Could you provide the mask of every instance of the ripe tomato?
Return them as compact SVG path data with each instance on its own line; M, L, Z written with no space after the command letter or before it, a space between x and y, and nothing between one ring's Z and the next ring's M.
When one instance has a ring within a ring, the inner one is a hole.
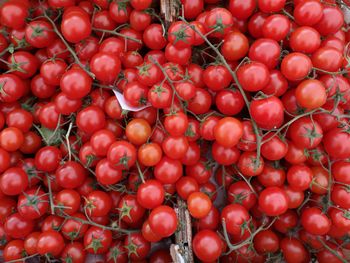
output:
M143 119L138 119L136 118L129 122L126 127L125 132L126 136L130 142L136 145L140 145L146 143L150 136L152 132L151 127L147 121Z
M193 241L193 249L195 254L200 260L209 262L216 261L220 256L222 252L222 247L223 247L221 239L217 233L211 230L202 230L195 235Z
M241 173L245 176L251 177L252 176L256 176L260 174L263 170L264 166L264 161L262 157L260 155L258 159L258 157L256 152L243 152L239 158L237 166Z
M90 92L92 83L92 80L88 74L83 70L79 68L72 68L65 72L62 76L60 82L60 87L64 94L66 94L68 98L74 100L81 99L86 96Z
M165 191L162 185L159 181L151 179L152 180L148 180L140 185L137 191L137 200L139 204L143 207L147 209L151 209L155 208L159 206L163 203L165 195Z
M17 195L21 194L27 188L29 184L27 175L23 169L18 167L11 167L4 172L0 178L0 186L1 192L5 194L10 196Z
M277 216L282 214L286 212L288 208L288 201L286 193L280 188L278 187L267 187L260 193L259 198L259 206L262 211L269 216Z
M202 218L208 215L211 209L212 205L212 203L209 197L205 194L201 192L194 192L189 195L187 199L187 203L188 209L192 217L197 218Z
M61 257L63 261L63 263L67 263L70 261L72 261L76 263L84 263L86 258L86 253L82 244L78 242L72 242L74 243L70 243L65 246L61 254Z
M290 40L290 45L293 51L298 52L308 53L311 54L313 53L320 47L321 43L320 35L317 30L316 30L312 27L306 26L302 26L300 27L299 27L291 33ZM319 4L317 1L308 1L304 3L314 3ZM294 9L297 9L298 5L297 7Z
M55 231L50 230L40 234L37 244L37 250L40 255L50 254L55 257L59 256L64 247L64 242L63 237L59 233Z
M320 2L315 0L310 0L312 1L302 1L295 6L293 14L296 22L300 25L307 26L311 26L316 24L322 19L323 15L323 6Z
M284 258L285 259L287 263L298 262L309 262L310 256L308 252L302 243L302 242L295 238L290 237L286 237L281 240L280 245Z
M253 92L261 90L266 87L269 82L269 72L267 67L263 64L262 63L253 61L253 62L248 63L241 66L237 71L237 76L239 83L245 91L248 91Z
M144 30L143 35L143 41L145 45L149 48L153 50L158 50L162 49L166 46L167 42L167 41L163 34L163 30L161 25L159 24L151 24Z
M293 52L291 53L290 53L282 59L281 66L281 71L282 73L288 80L293 81L297 81L305 78L310 72L312 68L312 63L310 58L304 54L302 53L297 52Z
M314 207L310 207L312 208L307 208L302 212L301 219L301 223L305 230L310 233L316 235L324 235L329 231L331 226L331 222L325 214L324 215L322 211L320 208Z
M270 96L270 97L253 100L250 105L250 111L252 117L260 128L265 129L272 129L280 127L283 123L284 117L284 107L280 99L274 96Z
M48 197L45 193L44 191L40 190L40 188L33 188L26 191L18 197L17 206L17 210L20 215L27 219L32 220L39 218L44 215L47 211L49 206L49 202Z
M171 159L170 158L165 156L158 162L154 169L154 175L157 180L164 184L173 184L181 177L183 172L182 167L182 165L180 161Z
M80 130L89 134L93 133L103 128L104 128L106 122L105 119L105 115L104 113L99 107L95 106L88 106L82 110L78 113L76 119L76 123L78 127Z
M203 81L204 81L210 90L214 91L218 91L227 88L230 84L232 80L232 76L231 76L229 71L225 66L221 65L211 65L206 68L203 73Z
M270 16L266 18L262 27L262 32L264 37L267 38L273 39L277 41L281 41L281 40L285 39L290 30L290 22L287 16L276 14Z
M106 84L113 84L116 80L121 69L121 63L120 59L116 56L115 55L102 52L98 52L91 58L90 62L90 66L91 72L95 75L98 80Z
M59 166L55 172L57 184L66 189L71 189L79 187L83 183L87 176L87 175L86 171L82 165L77 162L73 161L68 161L64 163L65 164Z
M321 143L323 136L323 132L320 126L317 122L312 120L308 117L302 117L304 118L300 118L293 123L291 124L289 132L292 140L295 145L301 148L311 149L314 148Z
M250 219L250 215L245 207L239 204L231 204L224 207L221 213L221 220L225 220L225 225L228 233L232 235L238 235L247 231L247 224Z
M258 253L275 253L279 248L279 239L277 235L271 230L264 230L256 234L254 238L254 247Z
M296 94L297 103L301 106L305 108L310 110L323 106L326 102L327 97L326 90L324 86L321 81L317 80L313 80L309 79L311 80L305 80L298 85L296 90Z
M132 234L126 236L124 242L124 246L126 249L131 260L142 260L146 258L151 248L151 244L146 240L143 237L141 233L130 233Z
M149 223L152 230L155 234L160 236L162 237L166 237L170 236L176 231L177 225L177 218L174 209L168 206L162 205L152 210L152 211L149 216Z
M348 147L350 142L350 138L348 133L344 130L340 128L335 128L331 130L324 136L324 137L323 141L325 149L331 158L338 159L344 159L349 158L350 154L350 150Z
M61 152L58 148L51 146L46 146L42 148L35 154L35 165L37 169L43 171L48 172L52 172L56 170L62 157Z
M19 77L14 74L10 73L6 74L1 74L0 77L0 88L1 86L0 101L3 102L14 102L18 100L25 94L26 88L23 82Z
M220 144L225 147L232 147L236 145L239 141L241 138L243 134L243 130L242 123L237 119L230 117L224 117L218 122L214 129L214 134L216 141Z
M232 15L227 9L218 7L211 10L210 10L206 16L205 21L205 25L208 29L208 31L213 30L214 32L210 34L211 37L215 37L220 38L222 37L229 32L230 27L232 26L234 21Z
M77 212L80 207L80 203L81 199L79 194L77 191L69 189L64 189L59 192L58 192L54 198L55 202L58 206L62 206L64 208L59 208L59 211L63 212L66 214L71 215Z
M18 213L14 213L6 218L6 220L4 224L4 229L7 235L8 235L13 238L21 239L24 238L32 232L34 228L34 221L28 219L23 217Z
M110 230L105 230L101 228L95 226L91 226L87 231L84 236L84 245L85 249L88 253L97 254L103 254L107 252L112 242L112 234Z
M17 240L12 240L8 243L6 245L3 251L3 258L6 262L10 261L15 262L23 262L23 260L19 260L23 258L24 245L24 241L23 240L15 239Z
M313 174L311 169L308 167L304 165L294 165L290 167L289 168L287 174L287 180L289 184L292 188L296 190L303 191L309 188L313 178Z
M1 6L0 11L0 21L1 25L11 28L16 29L20 29L24 27L26 22L25 20L29 14L26 4L24 4L18 1L8 1Z

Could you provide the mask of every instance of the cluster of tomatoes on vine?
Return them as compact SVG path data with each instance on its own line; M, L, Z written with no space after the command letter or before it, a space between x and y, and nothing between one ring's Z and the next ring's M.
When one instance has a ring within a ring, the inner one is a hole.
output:
M192 218L193 241L191 245L196 260L204 262L309 262L316 258L319 263L345 262L344 253L349 246L350 216L350 131L349 122L350 96L348 43L350 39L341 8L346 8L346 2L307 0L229 0L183 0L179 4L179 16L169 24L160 12L159 1L145 0L32 0L5 0L0 5L0 174L0 244L5 262L20 262L40 256L43 260L79 263L92 259L96 262L172 262L169 245L175 242L174 236L187 229L174 210L187 208ZM118 102L115 92L123 95L123 103Z

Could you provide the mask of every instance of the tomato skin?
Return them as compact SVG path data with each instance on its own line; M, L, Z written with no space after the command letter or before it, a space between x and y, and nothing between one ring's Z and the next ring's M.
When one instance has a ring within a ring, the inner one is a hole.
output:
M56 173L55 172L57 182L60 186L67 189L71 189L79 187L83 183L87 176L87 174L83 166L78 163L79 162L71 161L67 161L67 162L57 168Z
M252 101L250 107L252 117L256 122L259 127L263 129L272 129L280 127L283 123L284 117L284 107L280 99L274 96L269 96L271 97L261 99L257 99Z
M191 47L178 48L173 45L169 43L169 44L166 45L165 50L165 56L168 61L181 65L187 65L190 60L192 54L192 50Z
M335 185L332 190L331 195L331 199L334 203L335 204L342 208L347 209L349 209L350 208L350 204L349 199L348 199L350 195L346 188L347 187L345 187L341 185Z
M159 206L163 203L165 195L165 191L162 184L159 181L151 179L140 185L137 191L137 200L139 204L143 207L147 209L153 209Z
M25 93L25 89L26 89L23 82L19 77L14 74L9 73L7 74L1 74L0 77L0 84L2 92L0 94L0 101L3 102L14 102L20 99Z
M336 256L327 249L324 249L317 253L317 261L321 263L328 263L326 262L338 263L343 262L337 257L343 258L341 259L345 258L345 256L343 252L343 249L337 247L339 246L329 242L326 242L327 246L331 249L337 253L338 257Z
M145 45L149 48L153 50L160 50L164 48L166 46L167 42L166 38L163 35L163 30L160 24L151 24L144 30L143 35L143 41Z
M214 134L216 141L220 144L225 147L232 147L236 145L239 141L243 134L243 129L242 124L238 119L230 117L225 117L220 120L214 128Z
M344 15L341 10L337 7L331 6L323 6L323 13L322 17L317 23L314 27L319 31L322 36L324 36L336 33L342 26L344 22Z
M346 159L350 157L350 148L349 150L350 137L348 133L341 130L343 129L339 128L335 128L326 133L323 139L324 146L326 151L332 159Z
M280 46L279 46L278 42L272 39L264 38L259 38L250 46L249 53L249 57L251 60L259 62L264 64L270 70L276 67L278 62L281 50Z
M61 255L63 262L63 263L67 263L70 261L68 260L73 260L74 263L84 263L86 258L86 252L84 251L84 247L81 243L77 242L72 242L74 243L67 244L64 248Z
M183 172L182 166L180 161L171 159L168 157L164 156L158 163L155 167L154 171L154 175L157 180L164 184L173 184L182 176Z
M286 16L278 14L268 16L264 22L262 29L263 36L266 38L270 38L276 40L276 41L280 41L286 38L287 34L289 33L290 27L290 22L288 18Z
M287 196L283 190L281 188L277 187L267 187L260 193L259 200L259 205L262 211L266 214L270 216L277 216L282 214L286 212L288 208L288 203Z
M332 47L321 47L313 53L311 58L313 66L316 68L330 72L335 72L339 70L341 68L343 60L342 52Z
M41 255L44 255L48 253L55 257L59 256L64 247L64 242L63 237L59 233L55 231L50 230L45 232L44 232L39 236L37 246L38 253Z
M127 194L122 197L120 201L118 206L121 220L129 224L131 224L140 220L143 216L145 212L145 209L138 203L136 195ZM131 209L132 210L128 211L130 207Z
M256 7L256 2L254 1L238 1L230 0L229 2L229 6L228 8L234 18L236 18L240 20L244 20L250 17L253 13Z
M231 234L232 235L238 235L242 233L242 226L244 224L248 222L250 218L250 216L247 210L244 206L237 204L231 204L226 206L225 206L221 213L221 220L224 220L226 225L227 232ZM247 229L243 229L245 232L246 230Z
M316 147L317 146L321 143L323 136L323 132L320 126L317 122L312 120L308 117L302 117L297 120L292 124L291 124L289 132L292 140L295 145L301 148L311 149Z
M254 237L254 247L258 253L272 253L276 252L279 248L279 239L278 237L273 231L269 230L264 230L260 232Z
M1 17L0 21L1 25L6 26L10 28L16 29L20 29L24 27L25 25L25 20L28 15L28 10L26 6L27 5L21 5L20 2L14 1L9 1L1 5L0 12L0 17Z
M215 103L220 112L226 115L231 116L240 113L244 106L245 105L243 97L239 91L237 90L223 90L218 92L215 99Z
M312 175L312 170L308 167L304 165L294 165L290 167L289 168L287 174L287 180L291 187L295 189L296 190L303 191L309 188L312 181L313 173Z
M23 240L15 239L17 240L12 240L7 243L3 250L3 259L7 262L13 261L14 262L23 262L25 261L21 260L23 257L22 252L23 254L24 248L24 244Z
M270 133L270 134L264 137L263 141L267 141L261 146L261 153L263 157L267 159L272 161L281 159L287 154L288 148L288 144L284 141L278 135L274 137L275 133Z
M3 129L0 134L0 146L5 150L9 152L13 152L19 149L22 145L24 141L24 137L23 132L19 129L15 127L10 127Z
M265 13L276 12L280 11L284 6L286 1L284 0L258 0L258 6L261 11Z
M13 167L8 169L4 172L0 178L0 189L3 194L12 196L13 195L18 195L24 191L28 186L29 182L28 181L28 177L24 170L20 168L16 167Z
M348 184L350 183L350 163L347 161L338 161L333 163L331 168L332 174L336 182L338 182Z
M37 169L43 171L47 172L51 172L55 170L59 165L59 163L62 157L61 155L61 151L57 148L52 146L46 146L42 148L35 154L35 165Z
M303 245L298 239L294 238L286 238L288 237L281 239L280 245L284 258L285 259L287 263L297 262L304 263L309 262L309 257L310 257L306 249Z
M109 148L107 154L107 158L110 163L114 165L115 168L120 169L128 169L134 165L136 161L136 148L130 143L126 141L117 141L112 144Z
M220 238L217 233L211 230L201 230L201 231L197 233L194 237L193 242L193 249L196 256L201 260L205 262L214 262L220 257L222 250L222 242Z
M221 47L221 52L222 54L225 58L226 59L230 61L234 61L238 60L242 58L247 54L249 49L249 45L248 40L245 35L239 32L234 31L232 32L231 32L225 36L224 43Z
M11 237L20 239L24 238L32 232L34 228L34 222L21 216L19 213L15 213L9 216L8 216L4 224L4 228L6 233Z
M257 177L258 180L263 186L267 187L271 186L275 186L279 187L283 185L285 180L285 171L279 167L275 167L272 163L266 162L263 170Z
M116 80L121 69L121 63L120 59L116 56L111 54L100 52L98 52L91 58L90 63L91 72L95 75L98 80L106 84L111 84Z
M255 195L252 191L248 184L243 181L239 181L230 185L229 189L228 190L228 202L231 203L239 203L243 206L248 210L252 208L255 204L257 201L257 199Z
M322 213L321 209L320 209L316 207L310 207L312 208L307 208L302 212L301 219L301 223L305 230L312 234L317 235L324 235L329 231L331 226L331 222L326 215Z
M203 81L205 82L209 89L213 90L211 91L216 91L224 89L228 87L231 82L232 78L229 72L225 67L221 65L216 65L218 66L211 65L206 68L203 73Z
M300 52L312 54L313 53L320 47L321 43L320 35L317 30L311 27L307 26L301 26L303 27L299 27L291 33L290 40L290 46L294 52ZM317 2L315 1L307 1L310 2Z
M155 234L160 236L163 237L167 237L172 235L176 230L178 221L174 209L168 206L162 205L161 205L152 210L152 211L149 216L149 223L152 230Z
M129 257L132 260L142 260L146 258L151 248L151 244L146 240L143 237L141 233L131 233L131 234L125 237L124 243L124 247L126 247ZM129 245L133 245L132 244L136 245L136 251L134 252L133 253L131 249L129 249Z
M296 91L296 98L299 105L310 110L313 109L323 106L326 102L327 97L326 90L321 81L315 80L305 80L298 85Z
M282 73L288 80L293 81L297 81L305 78L310 72L312 68L312 63L310 58L304 54L299 52L294 52L290 53L282 59L281 67L281 71Z
M131 120L126 127L125 132L126 136L130 142L134 144L135 145L140 145L146 143L148 139L152 132L151 127L147 121L142 119L138 119L136 118L132 120Z
M188 105L188 109L192 111L193 113L198 114L203 114L207 112L209 110L212 103L212 98L210 94L207 90L201 88L197 88L196 91L195 96L189 101Z
M190 213L192 217L197 218L202 218L208 215L212 206L212 203L209 197L205 194L201 192L193 192L188 196L187 201L187 205Z
M311 1L303 1L297 4L295 7L293 14L296 21L299 25L308 26L312 26L316 24L322 19L323 13L323 6L319 1L313 0Z
M95 106L89 106L81 110L77 115L76 124L80 130L89 134L93 133L105 127L105 115L104 113L99 107Z
M24 192L23 194L19 195L17 203L17 210L21 216L30 220L38 219L39 218L45 214L48 210L49 206L49 201L48 196L46 196L44 191L40 190L40 188L33 188ZM31 205L34 204L34 206Z
M86 96L90 92L92 83L92 80L88 74L83 70L79 68L79 69L72 68L64 73L60 81L60 87L62 91L66 94L69 99L75 100L80 99Z
M246 176L250 177L259 175L263 170L264 166L264 161L263 159L260 155L258 160L257 153L255 152L243 152L240 156L237 166L241 173L245 176Z
M106 158L101 160L97 163L95 170L96 176L98 182L104 185L111 185L119 182L122 178L122 170L118 169L116 169Z
M231 147L225 147L215 141L212 147L212 155L214 160L218 163L222 165L230 165L235 163L238 161L240 154L240 152L235 146Z
M97 190L93 191L88 194L85 200L86 202L86 209L89 215L89 216L96 217L102 217L108 214L110 211L112 207L111 203L112 203L111 197L105 192Z
M88 253L95 254L103 254L107 252L109 248L112 241L112 234L110 230L105 230L101 228L95 226L91 226L87 231L84 236L84 245L85 249ZM97 247L99 248L95 248L91 247L92 243L94 240L98 242L99 242L100 246Z
M56 203L60 205L62 205L66 208L60 208L60 210L69 215L71 215L77 212L80 207L80 203L81 199L79 194L77 191L69 189L64 189L62 190L56 194L55 198L54 198Z
M269 80L269 75L268 68L263 64L262 63L253 61L247 64L242 65L237 71L237 77L240 84L245 91L255 92L256 91L262 90L268 84Z

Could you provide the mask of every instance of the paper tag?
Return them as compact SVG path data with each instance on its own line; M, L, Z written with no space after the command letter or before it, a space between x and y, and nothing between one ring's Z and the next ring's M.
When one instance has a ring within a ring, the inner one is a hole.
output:
M137 107L132 106L127 103L122 93L119 92L113 89L113 91L122 109L128 111L136 112L151 106L148 102L146 105L145 105Z

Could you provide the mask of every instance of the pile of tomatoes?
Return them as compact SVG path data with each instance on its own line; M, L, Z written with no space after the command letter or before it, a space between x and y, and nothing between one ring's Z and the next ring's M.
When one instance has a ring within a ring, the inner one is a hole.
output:
M335 0L228 0L181 0L174 21L165 21L158 0L4 0L0 6L0 247L5 262L22 262L35 259L51 262L79 263L92 262L122 263L127 262L173 263L169 248L177 235L193 231L191 244L177 243L184 262L191 262L183 251L188 245L193 252L195 262L271 262L304 263L317 261L321 263L348 262L344 254L350 246L350 79L349 32L341 8L348 8L348 2ZM193 223L189 226L179 218L178 209L187 210Z

